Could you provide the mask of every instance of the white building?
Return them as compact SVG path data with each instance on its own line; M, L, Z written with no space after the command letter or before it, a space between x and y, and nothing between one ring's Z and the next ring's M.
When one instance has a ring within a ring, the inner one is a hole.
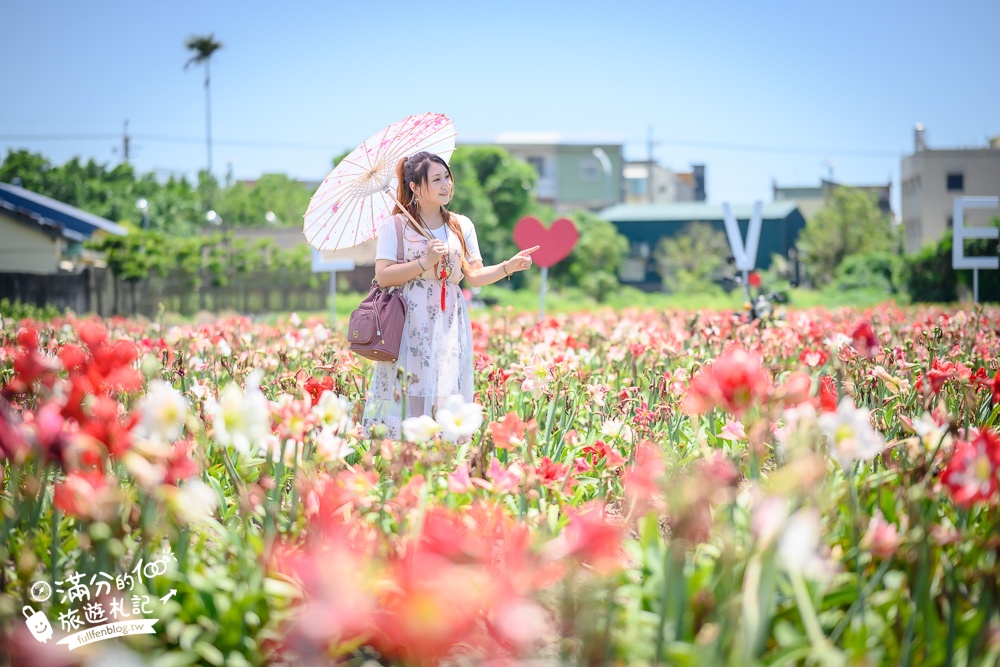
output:
M624 204L662 204L684 202L702 202L706 200L705 181L705 165L692 165L692 172L676 172L669 168L650 161L633 161L626 163L623 174L624 188Z
M901 165L901 211L906 239L906 253L916 253L927 244L937 243L952 226L953 198L961 196L1000 196L1000 136L993 138L988 147L973 148L927 149L924 128L918 124L915 130L914 154L903 157ZM999 210L966 210L963 223L967 226L988 226L993 218L1000 217Z

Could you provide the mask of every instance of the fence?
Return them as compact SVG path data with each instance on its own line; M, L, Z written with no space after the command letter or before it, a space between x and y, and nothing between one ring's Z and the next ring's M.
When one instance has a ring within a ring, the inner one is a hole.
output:
M68 308L77 313L95 313L101 316L120 315L141 315L152 318L158 314L161 304L166 311L188 315L203 310L215 312L228 311L252 314L280 311L324 311L328 306L329 274L285 274L270 272L247 273L230 276L226 285L214 285L208 273L200 277L178 272L134 282L117 280L108 269L89 268L76 275L47 275L0 273L0 298L41 306L52 305L60 309ZM373 267L362 267L354 271L338 274L352 291L366 291L374 274Z

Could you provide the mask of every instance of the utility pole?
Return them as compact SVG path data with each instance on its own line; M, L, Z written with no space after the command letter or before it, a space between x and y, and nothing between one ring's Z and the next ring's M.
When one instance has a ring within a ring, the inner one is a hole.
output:
M648 169L646 182L647 190L647 200L650 204L654 202L654 166L653 149L656 143L653 138L653 126L648 126L647 149L647 161Z
M125 163L129 163L130 159L130 141L131 139L128 133L128 124L129 122L127 118L124 122L123 139L123 154Z

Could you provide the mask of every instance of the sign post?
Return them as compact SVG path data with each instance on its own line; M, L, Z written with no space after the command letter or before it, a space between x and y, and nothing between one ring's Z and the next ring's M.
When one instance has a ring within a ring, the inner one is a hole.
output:
M964 239L995 239L1000 237L1000 230L995 227L989 227L965 228L964 223L964 210L969 209L994 209L1000 207L1000 197L994 196L969 196L965 197L955 197L953 203L953 240L952 255L953 269L973 269L973 293L974 303L978 303L978 269L997 270L1000 266L1000 257L967 257L964 252Z
M541 286L539 319L544 318L548 268L568 256L579 239L579 232L572 220L565 218L557 219L550 228L545 228L537 218L527 216L518 221L513 232L514 240L519 249L523 250L536 246L540 247L532 256L533 262L541 268Z
M336 298L336 283L337 271L347 271L355 269L355 262L352 260L325 260L319 250L312 249L312 273L324 273L329 272L330 316L331 326L335 326L336 318L336 310L335 306Z
M743 282L746 302L750 302L752 298L750 294L749 273L756 268L756 262L762 225L762 201L756 201L753 206L751 217L749 223L746 243L742 238L737 221L732 212L730 204L726 202L722 203L726 232L735 263L736 268L742 272Z

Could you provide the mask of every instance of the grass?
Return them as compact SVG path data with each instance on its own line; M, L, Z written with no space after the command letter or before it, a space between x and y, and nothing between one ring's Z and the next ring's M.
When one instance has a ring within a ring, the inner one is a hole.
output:
M609 309L619 312L626 309L649 309L661 311L740 310L744 307L743 293L739 289L727 294L722 291L686 294L648 293L629 287L622 287L599 302L577 288L550 289L546 294L545 314L564 314ZM789 308L842 307L869 308L892 299L884 292L872 290L849 292L838 292L831 290L792 289L788 291L789 301L784 306ZM517 290L499 286L488 286L479 294L480 298L495 299L495 306L505 309L510 308L517 312L539 312L539 294L537 285ZM350 292L338 292L335 301L336 326L345 325L351 313L366 294ZM287 318L288 313L271 313L259 318L272 323ZM321 312L298 312L302 320L312 316L329 317L330 311Z

